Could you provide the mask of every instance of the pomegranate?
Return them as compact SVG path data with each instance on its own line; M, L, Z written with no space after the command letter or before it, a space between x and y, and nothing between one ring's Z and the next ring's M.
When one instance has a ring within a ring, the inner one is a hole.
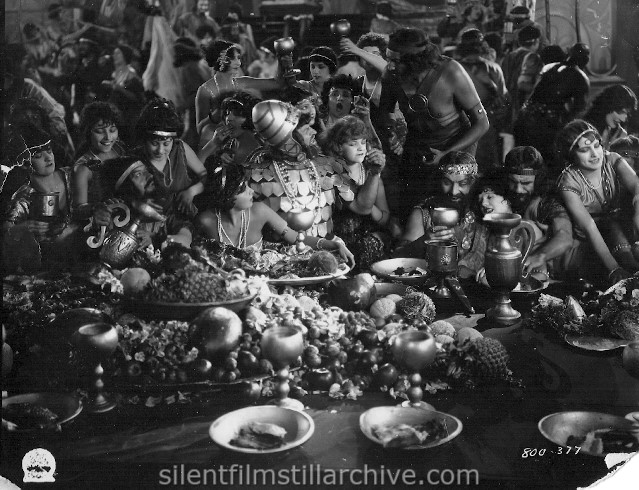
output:
M128 268L122 275L120 280L122 284L124 296L134 296L142 292L151 279L149 274L144 268Z
M223 361L227 354L237 347L239 344L242 333L242 322L236 313L228 309L221 307L211 307L201 312L193 321L190 330L190 341L199 348L203 348L205 356L213 362L219 361Z

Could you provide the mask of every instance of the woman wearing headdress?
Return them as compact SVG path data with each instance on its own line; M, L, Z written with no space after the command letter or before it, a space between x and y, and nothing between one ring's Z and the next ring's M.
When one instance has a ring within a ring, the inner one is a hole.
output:
M603 148L601 136L594 126L582 120L577 119L566 125L557 136L555 144L557 153L565 167L557 182L558 190L572 219L575 241L573 248L568 252L569 268L575 270L581 275L596 274L604 266L609 283L614 283L639 269L639 263L633 255L627 234L630 230L624 230L619 222L621 190L626 189L632 196L632 204L634 211L632 220L635 236L639 236L639 178L627 162L617 154L608 152ZM592 262L593 251L600 264Z
M307 81L303 80L297 82L300 86L318 98L322 96L324 85L337 71L337 57L334 51L329 46L320 46L313 49L309 56L310 71L311 79Z
M198 211L193 204L193 198L203 191L207 173L203 165L191 147L179 138L183 130L183 124L171 102L164 99L157 99L147 104L141 113L136 128L136 140L139 146L134 152L146 162L155 178L158 190L166 194L177 194L178 210L192 216Z
M221 104L225 97L232 93L240 91L247 91L252 93L256 96L260 96L262 91L281 89L284 85L283 79L276 78L270 79L259 79L240 75L242 50L240 46L223 40L216 40L205 48L205 57L208 65L215 70L215 74L208 81L201 85L196 94L196 111L197 129L200 136L200 147L204 146L211 138L215 129L222 122Z
M197 153L201 161L205 161L205 166L209 175L214 168L222 165L242 165L250 153L261 145L255 134L252 118L253 107L261 100L248 93L240 92L227 96L222 103L223 123L215 130L213 138ZM210 167L208 162L213 163Z
M71 167L56 169L54 156L51 147L51 136L33 125L21 127L19 132L13 133L8 146L13 150L15 163L24 165L29 172L28 179L13 195L2 217L2 230L19 243L25 231L33 235L40 246L44 257L59 262L65 262L72 259L69 246L72 235L78 227L70 223L73 206L73 195L71 187ZM57 215L52 219L34 215L35 200L42 198L38 194L57 194ZM5 241L5 246L12 243Z
M233 3L228 8L227 16L222 22L221 33L221 37L228 41L241 46L242 50L242 61L243 65L248 67L257 57L257 50L251 25L243 22L243 8L237 3Z

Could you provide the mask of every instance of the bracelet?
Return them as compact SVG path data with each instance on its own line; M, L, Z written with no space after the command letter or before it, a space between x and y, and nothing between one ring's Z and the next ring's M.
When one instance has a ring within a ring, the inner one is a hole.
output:
M324 238L319 238L316 244L316 248L319 250L321 250L322 249L321 244L321 242L327 240Z
M384 210L380 210L381 215L379 219L378 220L374 220L375 222L379 222L383 220L384 218L384 214L387 212Z
M630 244L626 243L622 243L617 245L611 250L612 254L615 255L619 252L623 250L629 249L631 248Z
M611 271L610 272L608 276L609 279L613 274L614 273L619 270L622 270L622 267L618 267L616 268Z

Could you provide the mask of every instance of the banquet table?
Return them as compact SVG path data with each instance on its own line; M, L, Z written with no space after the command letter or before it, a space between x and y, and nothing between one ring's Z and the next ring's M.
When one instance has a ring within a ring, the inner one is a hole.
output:
M447 390L425 395L425 400L438 410L454 415L463 422L463 430L458 437L438 447L417 451L383 449L365 437L358 426L361 413L372 407L398 404L386 392L367 391L355 400L329 398L325 393L307 395L302 400L315 423L315 434L303 445L286 452L268 455L245 455L224 450L214 444L209 435L209 426L218 416L246 405L238 399L223 393L212 396L209 403L178 404L149 407L142 405L120 405L108 413L90 415L82 413L60 432L49 436L2 433L2 475L19 484L22 480L21 459L25 452L35 447L47 448L57 459L57 484L62 488L159 488L168 483L186 486L188 472L231 467L288 471L288 483L292 486L291 471L299 470L296 482L300 482L305 471L305 486L327 488L337 472L358 472L356 481L342 480L339 488L356 487L364 472L368 474L366 487L394 488L409 485L405 480L392 481L396 470L410 471L419 486L436 486L459 470L477 470L479 488L572 488L588 485L608 472L603 458L565 452L543 437L537 427L539 420L550 413L571 410L588 410L622 416L639 408L639 380L630 376L621 365L621 349L600 353L582 350L567 344L553 331L531 330L523 322L502 329L485 323L483 313L490 303L490 296L481 291L467 291L478 313L469 317L457 312L462 309L452 301L438 302L438 318L447 319L453 324L474 325L486 336L497 338L508 348L512 373L523 381L523 388L489 386L468 390ZM218 472L218 487L247 488L252 483L258 488L285 487L268 480L256 483L239 480L239 473L227 474L223 483ZM525 314L533 303L525 300L517 305ZM562 295L564 291L550 287L547 292ZM526 449L536 449L537 455L532 457ZM212 488L210 478L207 485L188 485Z

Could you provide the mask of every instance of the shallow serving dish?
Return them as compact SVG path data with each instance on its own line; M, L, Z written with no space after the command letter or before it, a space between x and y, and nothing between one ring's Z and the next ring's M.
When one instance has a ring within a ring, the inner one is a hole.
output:
M402 423L413 426L418 426L432 420L439 420L444 423L448 431L448 435L443 438L427 442L423 444L391 449L412 450L420 450L439 446L448 442L458 436L461 432L463 428L462 422L457 418L449 414L442 412L420 408L396 406L382 406L371 408L360 415L360 429L366 437L377 444L382 445L382 443L376 436L374 432L374 427L386 425L390 426Z
M226 449L237 452L251 454L268 454L286 451L301 445L310 439L316 427L313 420L306 412L270 405L241 408L221 416L212 423L209 430L210 436L215 443ZM286 432L283 445L277 448L267 449L262 450L258 449L238 447L229 443L238 434L241 428L250 422L272 423L284 428Z
M30 393L17 395L2 399L2 410L10 405L21 403L28 403L41 406L50 410L58 416L57 424L61 425L70 421L79 415L83 408L80 399L68 394L52 393L42 392L44 393ZM15 432L32 432L40 429L35 428L30 428L22 429L18 428Z
M268 284L282 286L287 285L298 286L320 284L325 283L345 275L352 269L346 264L342 263L338 265L338 269L335 273L321 276L305 277L286 279L268 279Z
M430 276L428 272L428 263L425 259L407 258L396 258L379 261L371 265L371 272L379 277L390 281L399 282L408 285L422 285L428 280ZM412 271L418 268L426 272L421 274L401 276L394 273L400 267L405 269L407 272Z
M583 411L567 411L554 413L546 416L541 419L538 424L538 428L543 436L550 441L560 446L567 447L567 441L569 436L584 437L589 432L599 429L611 428L625 430L630 430L638 425L625 418L603 413ZM606 456L608 453L604 452L600 453L590 451L586 448L582 448L579 453L602 457Z
M620 339L591 336L571 335L566 335L565 340L567 343L575 347L586 350L602 352L613 350L627 346L631 341Z

